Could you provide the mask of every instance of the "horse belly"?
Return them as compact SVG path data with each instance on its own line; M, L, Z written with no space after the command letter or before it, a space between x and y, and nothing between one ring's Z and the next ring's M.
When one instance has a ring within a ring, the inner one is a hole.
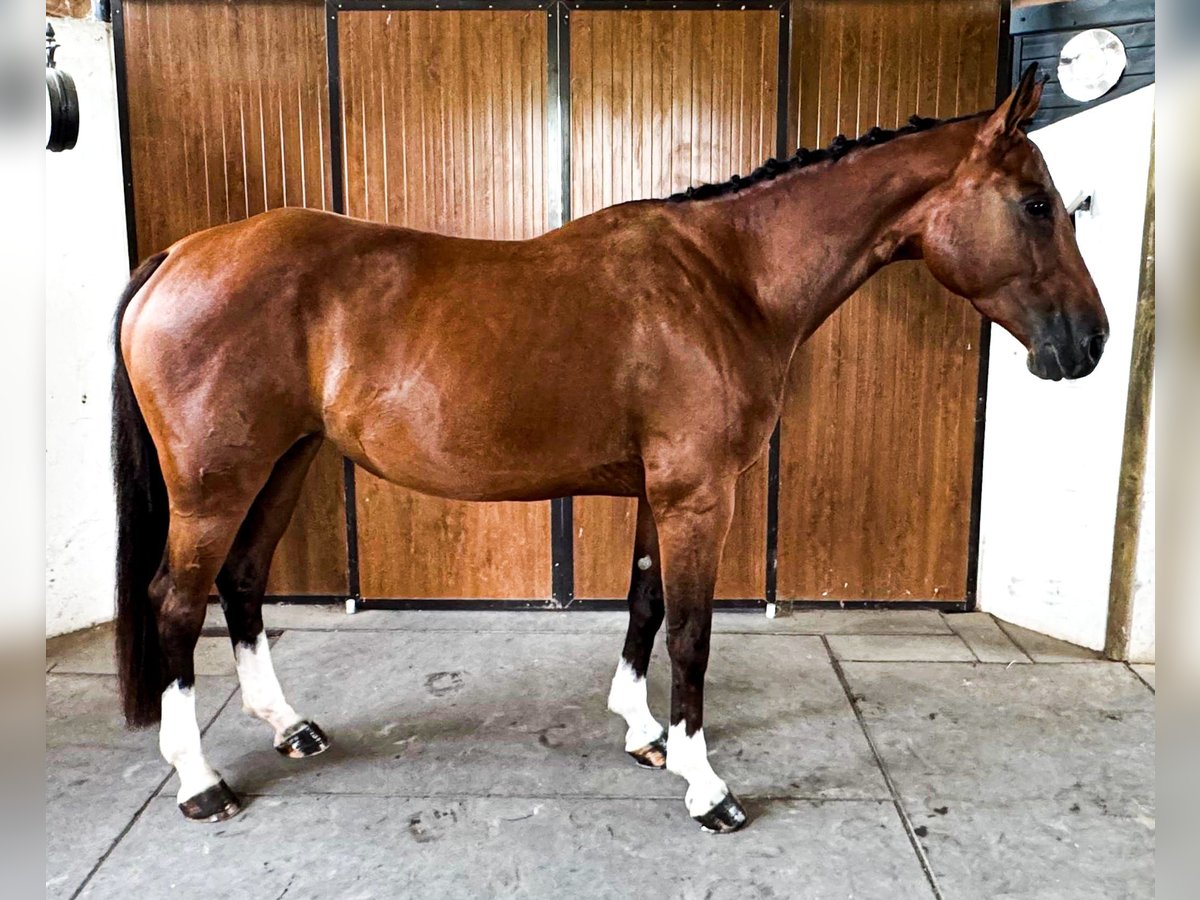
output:
M326 436L359 465L380 478L423 493L450 499L487 501L508 500L537 500L576 494L638 495L642 486L642 466L618 417L600 415L571 406L552 391L454 392L411 376L386 391L373 390L372 396L351 419L327 423Z

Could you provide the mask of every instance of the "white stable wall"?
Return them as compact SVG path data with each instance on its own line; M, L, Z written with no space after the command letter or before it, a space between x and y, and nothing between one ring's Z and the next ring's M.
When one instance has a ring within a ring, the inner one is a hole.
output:
M1110 317L1111 335L1104 358L1093 375L1075 382L1045 383L1026 371L1026 349L1000 328L992 329L982 496L979 606L1006 620L1089 648L1102 649L1104 644L1117 491L1140 264L1154 99L1153 85L1030 133L1043 152L1058 189L1068 204L1080 190L1094 194L1093 212L1079 216L1076 237ZM1135 633L1139 656L1153 659L1153 530L1140 548ZM1153 472L1149 473L1147 526L1153 527Z
M114 509L108 460L112 353L110 343L112 314L129 274L111 32L110 25L88 20L51 18L60 47L56 57L59 66L73 77L79 94L81 121L77 147L61 153L46 153L46 636L70 631L112 618L115 539Z

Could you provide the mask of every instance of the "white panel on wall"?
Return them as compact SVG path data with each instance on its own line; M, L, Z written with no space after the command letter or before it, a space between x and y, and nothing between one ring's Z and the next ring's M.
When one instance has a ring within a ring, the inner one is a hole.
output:
M1153 85L1031 133L1043 153L1059 191L1068 203L1081 191L1094 195L1093 210L1078 217L1077 234L1083 256L1099 289L1110 318L1111 335L1104 359L1093 374L1079 381L1054 383L1039 380L1026 371L1026 349L999 328L994 328L990 359L982 505L979 592L980 606L1006 620L1097 650L1104 645L1115 511L1140 264L1154 97Z
M53 24L60 47L56 57L59 67L72 76L78 89L81 119L78 143L73 150L46 154L46 629L48 637L112 618L115 529L108 450L110 421L111 331L114 308L129 274L110 26L91 20L55 19Z

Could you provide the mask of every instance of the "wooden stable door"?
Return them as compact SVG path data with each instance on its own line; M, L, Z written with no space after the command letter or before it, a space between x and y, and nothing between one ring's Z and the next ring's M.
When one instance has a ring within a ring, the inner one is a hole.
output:
M778 555L778 597L808 600L962 601L966 592L981 320L970 305L941 288L920 262L900 263L876 275L801 347L794 358L782 421ZM993 107L999 4L992 0L801 0L793 4L792 94L801 145L824 146L838 133L858 135L877 124L896 128L912 114L947 117Z
M571 91L571 212L577 217L623 201L665 196L694 184L724 180L736 172L746 173L776 152L779 12L770 10L734 10L578 11L571 15L570 87ZM582 599L624 597L628 589L636 508L634 499L578 498L574 504L575 597ZM765 589L767 464L765 458L745 473L738 484L735 512L719 570L718 598L763 598Z
M696 7L617 8L363 9L335 13L337 43L327 46L325 6L320 0L125 0L116 21L138 256L145 257L193 231L283 205L343 210L354 216L470 237L523 238L541 234L559 219L749 171L778 150L779 62L787 69L787 148L901 123L911 114L950 116L993 105L1000 5L999 0L791 0L788 10ZM781 422L777 519L777 596L800 600L963 600L968 578L980 321L969 305L940 289L919 263L897 265L872 279L798 351ZM628 586L635 503L624 499L580 498L573 502L573 534L556 533L558 556L552 560L551 503L471 504L427 498L356 472L348 510L342 460L328 447L318 457L272 570L271 594L346 596L356 571L364 598L550 600L553 561L574 572L575 598L623 598ZM743 475L716 592L720 598L764 598L768 587L768 466L766 458ZM329 109L329 59L338 61L340 102ZM779 60L780 28L790 23L790 53Z
M346 211L353 216L465 237L519 239L543 234L548 224L546 141L547 24L545 11L409 11L347 12L339 16ZM550 503L480 503L435 500L356 471L358 555L363 598L436 598L549 599L551 592Z
M321 4L296 0L125 0L121 7L128 130L136 257L145 258L191 233L283 206L331 209L332 199L324 26ZM277 548L268 589L272 595L344 595L348 589L347 544L341 456L326 445L313 463L291 525Z

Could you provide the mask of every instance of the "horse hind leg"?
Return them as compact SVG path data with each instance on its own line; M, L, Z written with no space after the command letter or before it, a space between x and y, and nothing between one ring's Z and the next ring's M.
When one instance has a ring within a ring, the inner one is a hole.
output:
M664 617L664 597L657 532L649 502L644 497L639 499L629 595L629 624L625 644L612 683L608 699L609 709L623 717L627 725L625 750L642 768L663 769L666 764L666 731L653 716L648 707L646 677L654 640Z
M317 724L299 715L287 701L273 668L268 640L264 629L261 612L272 557L293 513L309 467L322 442L320 435L312 435L297 442L276 464L268 481L250 508L216 580L235 656L244 709L269 724L274 732L274 747L289 758L302 758L316 755L329 748L329 740Z
M230 818L242 808L236 796L205 759L195 709L194 649L203 626L210 590L239 539L247 520L256 521L275 494L271 486L279 465L276 455L259 453L232 458L193 454L170 459L163 474L170 503L170 518L163 561L148 590L158 633L163 688L159 745L162 755L175 769L181 781L177 796L181 811L189 819L213 822Z
M232 514L211 512L187 515L172 511L164 559L147 592L154 609L159 642L163 683L159 745L162 756L174 767L180 782L177 798L181 810L188 819L217 822L237 814L241 804L216 771L208 763L202 750L200 729L196 717L194 651L203 625L209 589L242 517L241 508Z

